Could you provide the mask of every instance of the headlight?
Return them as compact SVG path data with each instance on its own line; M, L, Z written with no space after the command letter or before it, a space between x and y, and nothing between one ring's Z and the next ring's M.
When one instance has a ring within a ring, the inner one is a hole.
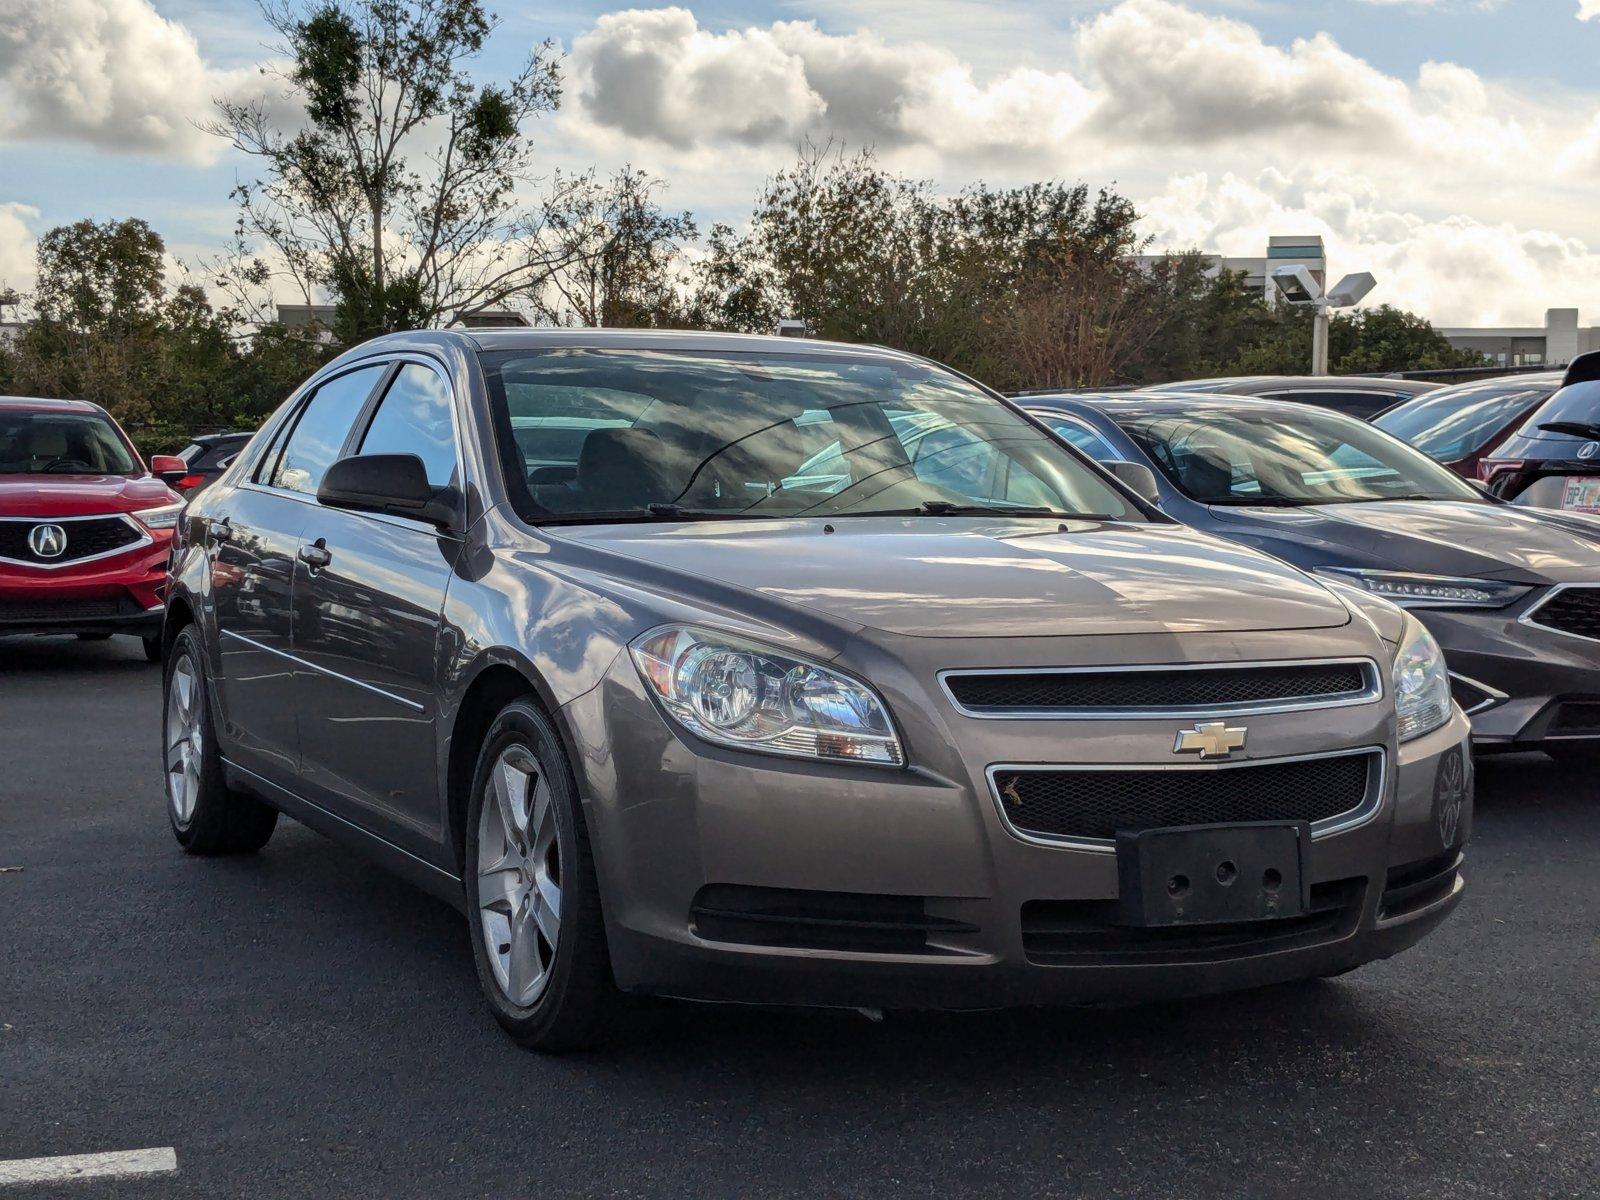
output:
M718 744L774 754L831 761L848 761L900 766L905 760L884 704L870 688L831 669L717 634L685 627L669 627L649 632L630 646L632 656L646 684L672 717L697 736Z
M1398 717L1398 740L1404 742L1419 737L1445 724L1451 713L1450 684L1442 653L1435 639L1415 618L1408 615L1403 628L1400 647L1392 669L1392 681Z
M1532 589L1526 585L1489 580L1350 568L1327 567L1316 569L1316 573L1353 581L1372 593L1383 597L1403 607L1500 608L1527 594Z
M135 511L133 515L149 529L155 530L175 528L185 502L177 502Z

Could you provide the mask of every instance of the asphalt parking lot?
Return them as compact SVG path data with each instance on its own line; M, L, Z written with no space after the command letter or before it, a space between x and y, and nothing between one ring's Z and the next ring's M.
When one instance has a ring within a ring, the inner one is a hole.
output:
M28 1196L873 1196L1571 1196L1600 1196L1600 803L1595 774L1528 756L1483 763L1467 901L1441 932L1406 955L1333 981L1138 1010L862 1016L650 1005L606 1051L556 1060L529 1055L505 1040L480 1004L462 918L325 839L287 821L259 857L200 861L181 855L165 825L157 764L159 678L132 639L95 642L0 640L0 908L5 936L0 999L0 1160L172 1146L177 1175L24 1188Z

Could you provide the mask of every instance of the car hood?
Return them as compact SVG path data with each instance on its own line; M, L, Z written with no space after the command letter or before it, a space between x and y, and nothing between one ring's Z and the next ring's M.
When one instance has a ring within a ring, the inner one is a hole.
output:
M1176 525L1131 526L1089 521L932 517L838 519L829 533L821 520L566 526L545 531L595 551L648 564L659 573L654 583L682 595L698 579L709 579L847 622L895 634L932 637L1104 635L1325 628L1348 623L1350 611L1333 593L1299 571L1262 554ZM648 584L650 575L614 562L608 569Z
M35 474L24 476L0 476L0 516L63 517L128 512L172 502L181 499L160 480L150 476L132 477L113 475L81 476Z
M1276 540L1310 549L1324 548L1326 563L1538 583L1600 580L1600 526L1560 515L1502 505L1432 501L1381 501L1278 509L1212 509L1218 532L1255 534L1250 543L1272 552ZM1295 561L1307 562L1305 554L1294 554Z

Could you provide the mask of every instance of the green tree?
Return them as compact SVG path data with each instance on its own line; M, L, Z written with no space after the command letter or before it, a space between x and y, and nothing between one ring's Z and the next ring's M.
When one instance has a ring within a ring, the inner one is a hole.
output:
M236 287L292 285L309 302L323 290L335 295L340 339L349 341L396 328L444 324L537 292L580 251L588 232L561 218L569 196L559 188L531 207L521 197L534 186L530 122L556 109L561 95L557 59L550 42L536 47L517 75L497 84L478 84L468 71L496 24L476 0L264 0L263 14L283 42L282 84L304 111L304 125L283 126L276 107L264 101L220 102L212 130L261 164L261 176L236 188L239 216L236 244L219 275Z
M1329 348L1331 369L1341 374L1461 368L1489 365L1489 359L1474 351L1456 349L1424 317L1385 304L1335 315L1331 324Z

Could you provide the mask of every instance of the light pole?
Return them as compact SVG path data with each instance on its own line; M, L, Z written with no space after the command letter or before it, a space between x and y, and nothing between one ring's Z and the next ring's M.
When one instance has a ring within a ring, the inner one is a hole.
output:
M1325 294L1312 273L1303 265L1286 265L1273 270L1269 278L1284 300L1292 304L1310 306L1313 313L1312 376L1320 376L1329 374L1329 338L1332 309L1354 306L1372 290L1376 282L1370 273L1364 272L1347 275Z

